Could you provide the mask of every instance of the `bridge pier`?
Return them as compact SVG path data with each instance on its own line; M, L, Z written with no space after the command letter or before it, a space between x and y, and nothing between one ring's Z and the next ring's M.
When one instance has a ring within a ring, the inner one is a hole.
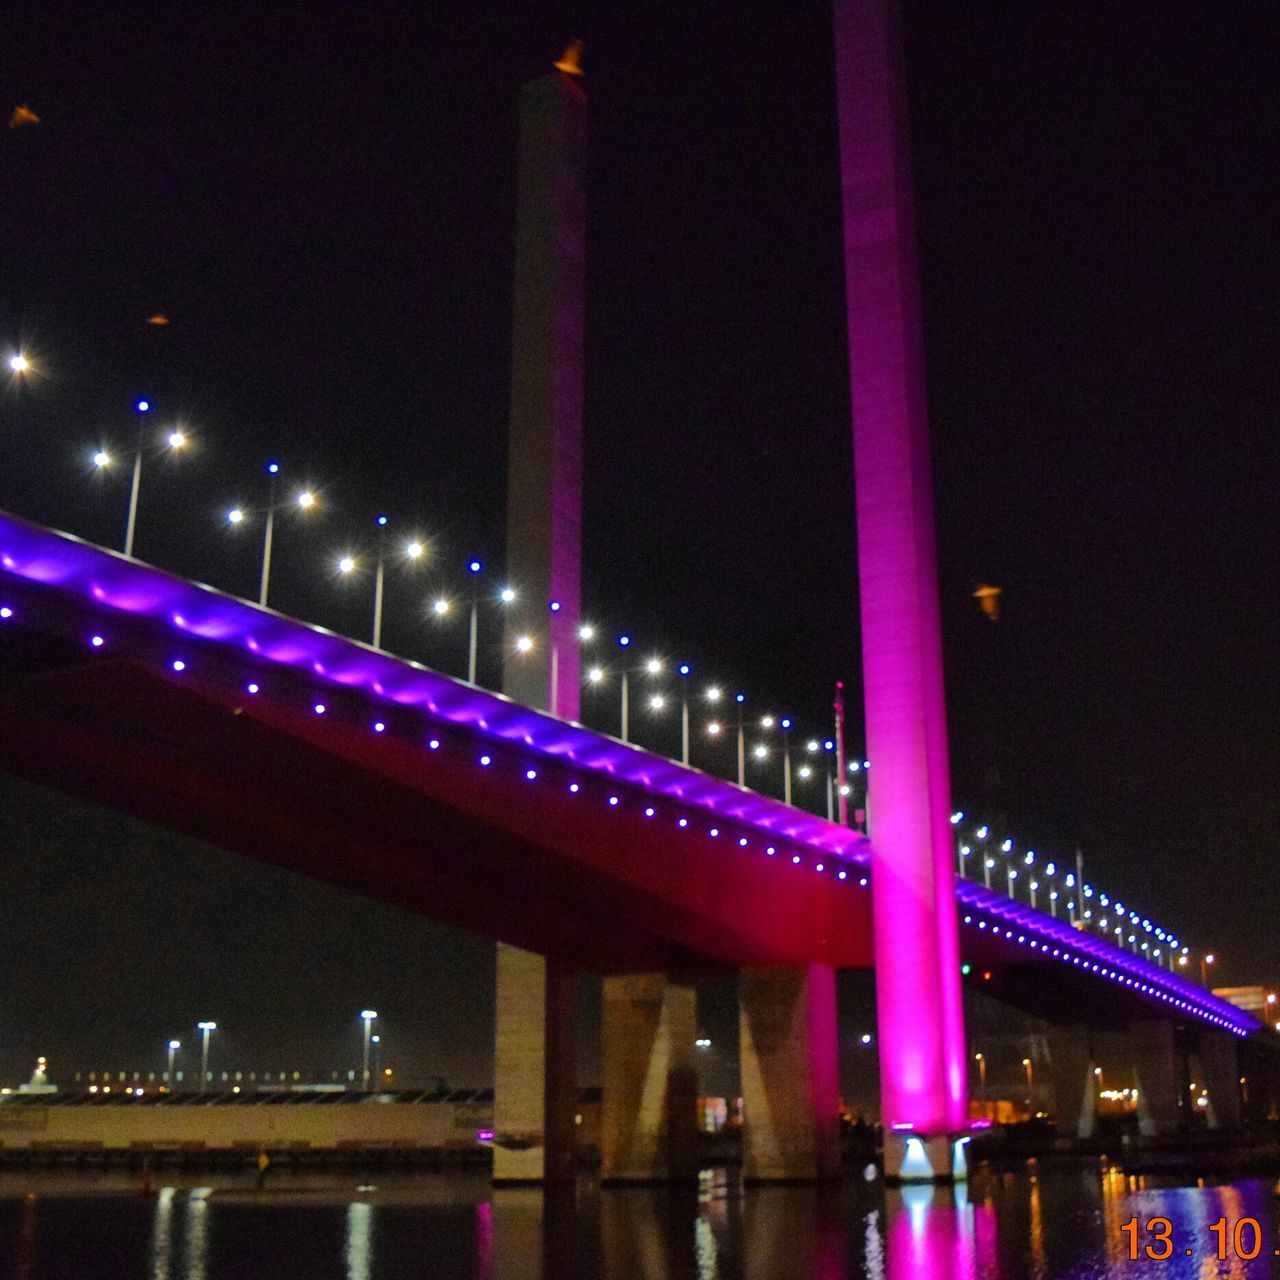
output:
M1228 1033L1215 1031L1205 1027L1198 1031L1198 1054L1204 1087L1209 1091L1208 1123L1211 1128L1235 1129L1241 1127L1242 1117L1239 1055L1235 1038Z
M695 1071L696 993L693 987L670 983L663 973L607 977L603 984L603 1072L601 1148L601 1180L616 1183L693 1179L697 1168L695 1119L697 1098Z
M1173 1025L1169 1020L1142 1020L1129 1025L1128 1043L1133 1057L1137 1082L1139 1131L1145 1137L1175 1133L1183 1126L1185 1114L1185 1069Z
M742 1176L747 1181L810 1181L840 1176L838 1116L839 1097L835 984L834 969L823 963L803 967L774 967L743 970L739 981L741 1078L745 1114Z
M1096 1125L1096 1078L1094 1074L1095 1060L1090 1030L1080 1026L1051 1027L1046 1037L1049 1054L1049 1072L1055 1100L1055 1122L1060 1136L1087 1139L1093 1135Z
M500 942L497 946L495 1039L494 1182L572 1182L576 1175L576 1104L575 973L552 960Z

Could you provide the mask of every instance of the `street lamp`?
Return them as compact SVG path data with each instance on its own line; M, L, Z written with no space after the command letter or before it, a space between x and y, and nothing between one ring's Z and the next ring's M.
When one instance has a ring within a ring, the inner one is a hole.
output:
M1025 1070L1028 1092L1028 1108L1030 1109L1033 1104L1033 1093L1034 1089L1033 1078L1033 1066L1031 1058L1023 1058L1022 1063Z
M620 682L620 740L625 743L628 741L629 729L629 690L628 667L624 660L622 667ZM631 645L631 637L625 633L618 636L617 641L619 647L625 649Z
M266 608L268 601L274 533L274 519L277 508L276 493L280 464L274 461L270 461L263 467L268 477L268 499L265 511L264 531L260 578L259 605ZM312 510L317 506L317 497L311 490L301 490L290 505L304 512ZM227 523L233 527L238 527L246 522L249 513L243 508L236 506L227 511Z
M151 410L150 401L143 399L136 402L135 409L138 415L138 428L133 459L132 474L124 544L124 555L132 557L134 548L143 454L145 441L144 436L145 415ZM167 435L166 442L170 450L176 452L188 445L188 438L180 429L174 429ZM112 458L108 450L100 449L93 456L94 465L101 470L105 470L111 466Z
M8 359L8 367L12 374L20 376L30 371L32 367L29 358L21 352L14 352Z
M987 1061L983 1053L977 1052L974 1057L978 1065L980 1084L980 1098L984 1114L986 1113L987 1095Z
M1208 989L1209 985L1208 970L1210 966L1214 965L1216 958L1214 954L1210 953L1205 955L1201 959L1201 965L1202 985Z
M740 692L735 695L735 701L737 705L737 746L738 786L745 787L745 746L743 712L743 705L745 701L745 695Z
M218 1028L215 1021L202 1021L197 1023L197 1028L201 1033L202 1038L201 1059L201 1072L199 1086L199 1090L201 1094L205 1093L208 1076L208 1062L210 1033Z
M170 1088L173 1088L175 1081L175 1075L174 1070L176 1053L181 1047L180 1041L172 1038L167 1045L167 1071L166 1080Z
M360 1017L363 1024L362 1089L369 1092L370 1086L370 1053L371 1031L372 1024L377 1017L377 1012L371 1009L361 1010Z
M378 551L375 569L371 643L376 650L381 648L384 594L386 550L386 538L383 532L388 524L388 516L379 514L375 521L378 531ZM425 547L419 539L411 538L403 548L404 557L411 563L417 562L425 553ZM347 576L358 569L358 561L354 556L345 555L338 562L338 571ZM446 601L444 609L437 608L437 613L442 614L448 610Z
M690 763L690 728L687 679L691 674L690 664L684 663L677 668L679 674L682 678L681 691L681 740L682 744L681 761L684 766L688 767Z

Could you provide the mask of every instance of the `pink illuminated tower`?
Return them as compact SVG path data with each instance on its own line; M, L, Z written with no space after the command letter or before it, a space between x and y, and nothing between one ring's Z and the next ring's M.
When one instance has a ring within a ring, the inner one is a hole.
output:
M942 670L936 556L910 167L897 9L894 0L835 0L835 35L867 745L875 770L876 821L873 848L873 904L883 1119L886 1132L886 1175L905 1180L951 1177L956 1168L956 1143L967 1127L966 1068L949 817L951 801Z

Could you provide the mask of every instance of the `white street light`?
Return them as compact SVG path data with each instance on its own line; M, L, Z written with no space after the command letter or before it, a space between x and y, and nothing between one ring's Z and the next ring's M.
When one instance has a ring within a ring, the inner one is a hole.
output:
M173 1088L175 1081L174 1066L176 1053L181 1047L180 1041L172 1038L167 1045L167 1072L166 1081L170 1088Z
M372 1023L378 1018L377 1011L370 1009L361 1010L360 1017L363 1023L362 1087L365 1092L370 1090L370 1044Z
M217 1024L213 1021L202 1021L197 1023L197 1028L201 1033L202 1037L201 1060L201 1072L199 1086L199 1092L203 1094L206 1090L208 1074L209 1041L211 1032L217 1029Z

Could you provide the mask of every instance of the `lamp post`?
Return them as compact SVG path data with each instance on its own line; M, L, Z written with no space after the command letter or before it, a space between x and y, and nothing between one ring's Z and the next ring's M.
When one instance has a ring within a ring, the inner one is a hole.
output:
M124 554L132 558L140 482L143 444L143 424L146 414L150 409L150 403L145 399L141 399L136 402L135 409L138 415L138 425L133 465L131 486L124 549Z
M743 714L743 705L745 701L745 695L740 692L735 695L737 707L737 780L740 787L745 786L745 744Z
M620 683L620 740L625 743L629 741L629 688L628 669L625 659L622 665ZM630 635L623 634L618 637L617 642L620 648L627 649L631 643Z
M380 650L383 620L386 549L386 539L383 531L388 523L388 517L380 514L375 521L379 531L379 543L376 561L371 636L372 647ZM424 555L425 547L419 539L413 537L403 548L404 557L411 562L416 562ZM345 555L339 559L337 567L340 573L347 576L359 568L358 560L353 555ZM448 611L448 603L437 601L436 612L442 615Z
M126 556L133 557L144 445L144 429L145 415L151 410L150 402L144 399L138 401L135 406L138 417L138 428L134 451L130 492L123 550ZM188 442L186 435L176 428L167 435L167 446L174 451L182 449ZM94 465L101 470L107 469L112 463L111 453L101 448L93 456Z
M264 469L268 477L268 498L265 510L264 531L258 604L267 608L274 537L274 518L277 507L276 497L277 483L280 467L279 462L269 461ZM297 495L293 503L304 512L314 509L317 501L314 493L309 490L302 490ZM242 508L234 507L227 512L227 523L233 527L238 527L246 521L248 513Z
M685 662L676 669L682 678L681 691L681 762L687 768L690 763L690 726L687 679L691 674L691 666Z
M478 576L482 570L482 562L473 558L468 564L468 571L471 576L471 600L469 626L468 667L467 682L474 686L476 682L478 622Z
M983 1053L978 1052L973 1056L978 1065L980 1084L980 1099L984 1116L986 1115L987 1103L987 1061Z
M1029 1057L1022 1060L1022 1064L1025 1070L1028 1093L1028 1109L1032 1108L1034 1087L1033 1080L1033 1065L1032 1061Z
M199 1086L199 1092L202 1094L206 1092L206 1088L208 1076L208 1064L210 1033L218 1028L215 1021L202 1021L197 1023L197 1028L201 1033L202 1038L201 1053L201 1072Z
M360 1017L363 1024L362 1086L363 1090L367 1092L370 1088L370 1058L371 1028L378 1015L376 1011L371 1009L361 1010Z
M1200 964L1202 980L1202 985L1207 988L1209 987L1208 969L1215 963L1216 958L1214 954L1209 953L1202 956Z
M180 1041L172 1038L167 1045L167 1070L166 1081L171 1090L174 1086L175 1082L175 1057L176 1053L181 1047Z
M380 1035L375 1034L371 1036L371 1041L373 1049L373 1075L375 1080L381 1083L382 1073L382 1060L381 1039Z

